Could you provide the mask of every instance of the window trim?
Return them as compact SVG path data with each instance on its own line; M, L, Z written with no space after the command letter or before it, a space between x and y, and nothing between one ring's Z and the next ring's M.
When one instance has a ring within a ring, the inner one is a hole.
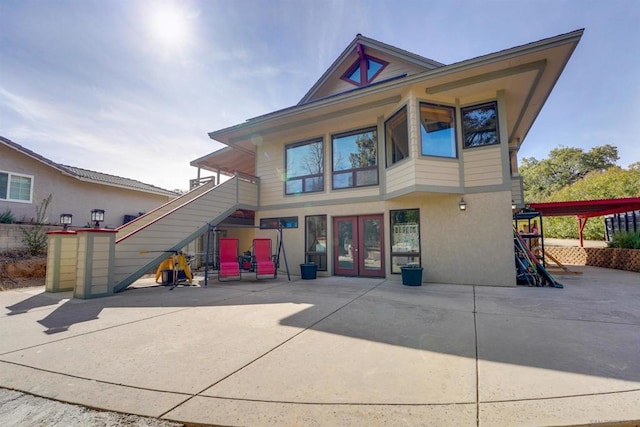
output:
M379 166L380 162L379 147L378 143L379 139L378 134L378 127L375 125L367 127L361 128L354 130L335 134L331 134L331 187L332 191L348 190L376 186L380 186L380 175ZM372 132L375 131L376 135L376 165L371 166L356 168L345 169L337 171L334 168L334 139ZM357 172L364 171L375 170L376 172L376 184L357 185ZM334 178L337 175L349 174L347 173L351 173L354 185L346 187L335 187Z
M455 160L459 158L459 139L457 121L458 123L458 109L456 106L429 102L425 101L418 101L418 110L420 141L420 156L429 158L444 159L450 159ZM421 109L423 105L427 106L451 109L453 113L453 124L452 129L454 133L454 144L455 156L445 156L423 153L422 126L422 122Z
M406 160L411 158L411 135L409 125L409 107L405 104L394 112L389 118L385 120L383 124L384 132L385 161L385 165L387 169L388 169ZM389 122L390 122L403 112L404 112L406 116L407 128L407 155L401 159L394 162L390 162L389 154L388 150L393 142L391 141L387 141L388 132L387 131L387 126Z
M304 260L307 264L310 256L324 257L324 264L321 262L317 269L319 271L328 271L328 246L330 243L330 239L327 237L328 233L328 215L324 214L318 214L314 215L306 215L304 220L305 222L305 228L304 232L305 238L305 251ZM325 238L325 252L313 252L308 250L308 224L307 222L309 218L316 218L314 217L324 218Z
M23 203L29 204L33 202L34 180L35 182L34 176L20 173L16 173L4 170L0 170L0 173L7 174L7 185L6 190L7 198L0 198L0 200L8 202ZM30 179L29 200L15 199L10 197L11 193L11 181L13 176L18 177L26 178Z
M299 228L299 220L298 216L288 216L284 217L279 217L261 218L259 221L259 229L276 229L283 228L281 229ZM275 222L278 222L279 226L270 225L265 223L269 222ZM295 219L295 225L287 226L288 221L294 222Z
M420 208L406 208L404 209L394 209L389 211L389 242L391 247L389 251L390 269L390 274L401 274L401 272L393 272L393 260L395 256L410 256L414 257L417 256L419 265L422 266L422 257L421 234L420 228L421 223ZM393 213L401 211L417 211L418 215L418 252L393 252L393 225Z
M303 141L296 142L285 145L285 153L284 160L285 168L284 191L285 196L297 196L312 193L325 192L325 158L324 136ZM288 177L288 150L299 147L316 143L320 143L322 155L322 174L315 174L303 175L292 177ZM321 189L309 191L305 191L305 185L306 179L312 178L319 177L322 179ZM302 191L298 192L288 192L287 185L292 180L302 180Z
M381 73L386 67L390 63L381 59L367 54L363 52L358 51L359 56L349 68L345 71L341 77L341 79L358 87L365 86L372 83ZM370 59L382 65L380 69L369 79L367 77L366 61ZM360 67L360 76L361 82L359 83L353 80L348 77L354 72L357 67Z
M477 104L475 104L460 108L460 120L462 144L462 149L473 149L498 145L502 144L501 143L500 132L498 103L496 99L491 101L484 102ZM477 145L473 146L468 146L466 142L466 135L464 125L464 115L465 111L481 108L489 105L493 105L495 110L495 124L496 142L488 144Z

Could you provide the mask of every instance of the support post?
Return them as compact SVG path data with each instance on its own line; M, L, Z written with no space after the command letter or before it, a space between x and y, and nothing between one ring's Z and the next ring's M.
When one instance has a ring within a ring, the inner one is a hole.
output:
M588 220L588 217L577 217L577 218L579 222L579 233L580 247L584 247L583 238L583 231L586 224Z
M113 294L114 280L115 240L116 230L94 229L82 229L77 231L78 239L77 267L76 280L74 291L74 297L84 299L108 296Z
M46 292L56 292L69 291L73 290L76 282L77 240L77 235L75 231L52 231L47 233L48 241L47 262L45 288Z

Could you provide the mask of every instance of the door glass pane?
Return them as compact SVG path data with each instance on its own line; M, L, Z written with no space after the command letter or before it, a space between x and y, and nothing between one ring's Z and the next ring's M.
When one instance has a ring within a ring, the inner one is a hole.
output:
M381 259L380 224L380 220L376 219L365 219L363 222L364 244L363 262L365 270L381 270Z
M338 224L339 233L338 238L339 242L338 251L338 258L339 268L344 269L354 269L353 246L353 223L349 220L344 221L340 220Z

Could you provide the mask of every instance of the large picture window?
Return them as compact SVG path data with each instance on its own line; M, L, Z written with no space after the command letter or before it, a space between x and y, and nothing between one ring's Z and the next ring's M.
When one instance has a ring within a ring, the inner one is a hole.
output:
M396 210L390 211L391 235L391 257L392 273L397 274L401 273L401 267L410 264L420 264L420 234L419 221L420 215L418 209L410 209L408 210Z
M377 131L375 127L355 132L333 136L332 141L333 148L332 152L333 158L333 183L332 188L337 189L369 186L378 184L378 178Z
M285 194L295 194L324 191L324 166L323 143L321 139L288 145L285 150L286 175L285 188Z
M386 166L388 167L409 156L409 141L408 134L407 111L406 107L405 106L385 122L386 148Z
M16 174L8 172L0 171L0 200L16 201L23 202L32 202L32 189L33 177L29 176Z
M451 107L433 105L421 103L420 108L421 138L421 151L422 155L457 158L455 123L455 109Z
M327 271L327 215L315 215L305 217L305 262L310 263L315 263L319 271Z
M462 117L462 124L465 148L476 147L490 145L499 143L498 121L497 112L497 102L492 102L461 109Z

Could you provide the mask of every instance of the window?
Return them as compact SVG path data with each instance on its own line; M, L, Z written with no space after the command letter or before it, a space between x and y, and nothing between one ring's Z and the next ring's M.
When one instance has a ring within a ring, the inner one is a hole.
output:
M12 201L31 202L32 200L32 185L33 177L24 175L14 174L13 173L0 171L0 199Z
M421 137L422 153L424 155L457 158L456 144L455 121L455 109L450 107L425 104L421 103L420 108Z
M409 141L408 136L407 113L406 107L405 106L385 122L386 148L386 165L388 167L409 156Z
M346 81L357 86L362 86L371 83L374 79L388 64L387 62L370 56L363 53L361 53L358 59L343 75L341 78Z
M285 189L285 194L295 194L324 191L324 165L323 146L322 139L317 140L293 144L286 146L285 153L286 174Z
M378 185L377 131L375 127L355 132L333 136L332 140L333 170L333 180L332 189L338 189Z
M281 227L284 228L298 228L298 217L284 217L280 218L264 218L260 220L260 229L277 229Z
M316 263L318 271L327 271L327 215L315 215L305 217L305 249L305 262L310 263Z
M468 148L496 144L500 143L499 139L497 113L497 102L492 102L484 104L461 109L462 115L462 124L464 139L464 147Z
M391 233L391 243L392 247L391 254L392 273L396 274L401 273L401 267L408 264L420 264L420 240L419 219L420 215L418 209L411 209L409 210L400 210L390 211Z

